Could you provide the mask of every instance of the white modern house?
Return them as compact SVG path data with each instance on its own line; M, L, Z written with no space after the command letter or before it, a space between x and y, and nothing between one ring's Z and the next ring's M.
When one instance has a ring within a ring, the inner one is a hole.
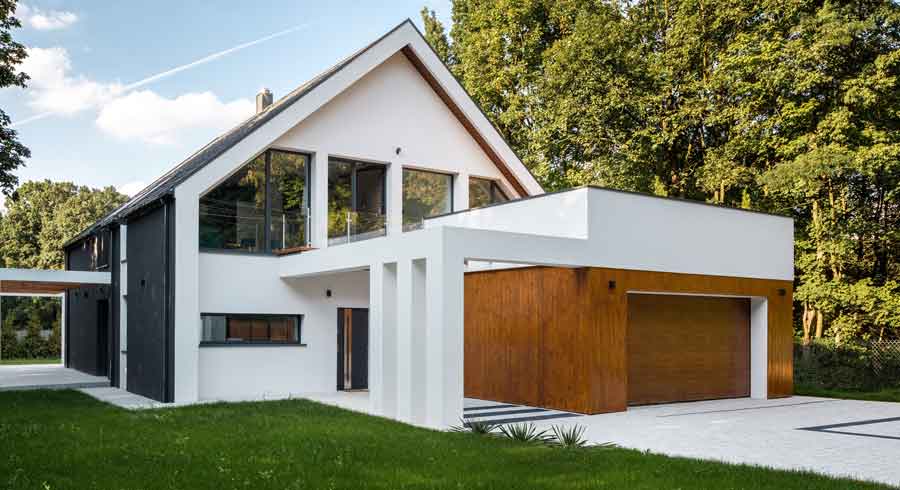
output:
M591 187L547 194L411 24L409 20L275 103L267 91L257 97L257 115L210 143L66 245L67 270L110 272L110 282L66 290L66 364L72 368L109 377L115 386L164 402L257 398L348 391L365 393L372 413L437 428L459 423L465 396L587 413L624 410L631 404L730 397L775 397L791 395L791 301L793 270L793 222L785 217Z

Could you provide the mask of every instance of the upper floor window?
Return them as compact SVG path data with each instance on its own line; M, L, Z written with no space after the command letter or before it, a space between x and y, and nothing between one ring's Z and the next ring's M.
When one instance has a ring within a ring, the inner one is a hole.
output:
M338 159L330 159L328 169L328 204L329 208L328 225L329 245L351 242L385 235L386 229L386 165Z
M403 202L402 215L404 231L416 229L421 227L425 218L441 214L452 212L452 185L453 179L452 175L428 171L409 169L403 169Z
M509 200L509 198L495 180L473 177L469 177L469 208L475 208Z
M240 250L252 252L263 252L306 245L308 240L307 225L309 195L307 187L309 168L307 155L277 150L269 150L254 159L213 189L200 198L199 239L200 248Z

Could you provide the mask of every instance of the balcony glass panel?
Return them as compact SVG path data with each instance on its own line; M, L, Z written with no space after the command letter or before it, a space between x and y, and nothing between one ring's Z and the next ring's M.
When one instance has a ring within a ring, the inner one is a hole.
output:
M403 227L404 231L414 230L422 227L424 219L431 216L452 212L452 185L453 179L452 175L412 169L403 169Z
M265 155L261 155L242 168L200 199L199 234L200 248L228 249L251 251L262 251L265 245L265 209L266 199L265 190L266 168Z
M271 204L270 245L273 250L294 248L307 245L308 213L309 204L307 183L308 167L308 157L303 154L280 151L270 151L270 188Z
M386 197L385 193L386 183L386 166L377 164L331 159L329 163L328 186L329 219L328 226L329 245L344 243L382 236L386 233Z
M508 197L494 180L474 177L469 177L469 208L475 208L480 207L495 203L509 201Z

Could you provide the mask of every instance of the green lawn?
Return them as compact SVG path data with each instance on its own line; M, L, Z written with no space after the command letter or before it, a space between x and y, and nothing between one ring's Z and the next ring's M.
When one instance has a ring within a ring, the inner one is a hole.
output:
M35 359L0 359L0 365L19 365L42 364L61 364L61 358L37 358Z
M806 386L795 386L795 394L799 395L831 398L850 399L874 401L900 402L900 388L890 388L877 391L866 392L864 391L830 390Z
M205 405L148 411L131 412L106 405L75 391L0 392L0 489L189 489L452 488L506 488L749 489L806 489L887 488L814 475L659 456L623 449L599 448L576 450L522 444L484 436L430 431L300 400L273 402Z

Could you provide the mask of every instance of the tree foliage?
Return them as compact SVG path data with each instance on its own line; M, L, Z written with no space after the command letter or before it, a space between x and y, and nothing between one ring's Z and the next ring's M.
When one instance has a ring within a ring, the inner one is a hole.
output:
M449 34L431 12L422 10L428 40L547 189L594 184L780 213L795 216L797 292L801 336L856 340L900 336L900 288L900 13L900 5L890 0L823 1L819 0L641 0L623 3L591 0L454 0Z
M13 192L6 202L7 209L0 222L0 267L62 269L64 265L63 245L80 232L126 201L127 197L119 193L112 187L101 189L91 189L87 187L80 187L68 182L53 182L47 180L26 182Z
M13 0L0 0L0 88L9 87L24 87L29 77L16 68L27 56L25 48L22 44L14 41L11 33L12 29L21 27L20 21L13 16L17 2ZM13 189L19 180L12 172L24 164L24 160L30 157L30 151L18 141L16 131L10 127L11 120L5 112L0 109L0 192L7 193Z

